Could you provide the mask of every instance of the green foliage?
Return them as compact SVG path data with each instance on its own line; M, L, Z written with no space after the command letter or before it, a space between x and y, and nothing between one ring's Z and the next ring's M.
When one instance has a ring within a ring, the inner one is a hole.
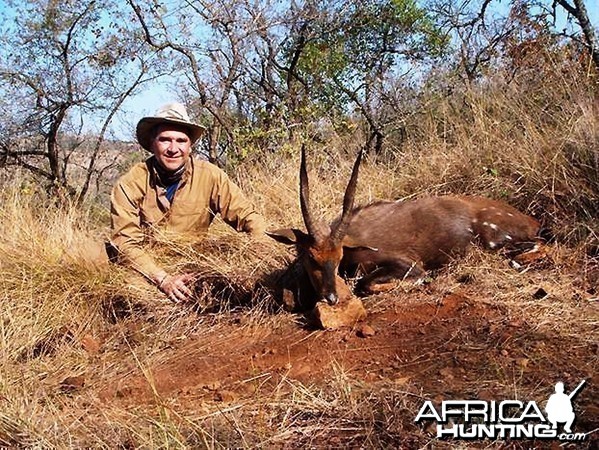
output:
M371 84L375 78L381 80L390 75L393 69L412 60L432 58L441 54L447 46L447 40L424 9L420 8L414 0L394 0L386 1L351 2L333 6L327 4L322 6L314 21L310 23L303 50L297 65L298 74L311 87L310 94L325 110L331 108L344 109L350 100L338 85L342 85L351 90ZM298 44L296 40L289 48L285 57L291 59Z

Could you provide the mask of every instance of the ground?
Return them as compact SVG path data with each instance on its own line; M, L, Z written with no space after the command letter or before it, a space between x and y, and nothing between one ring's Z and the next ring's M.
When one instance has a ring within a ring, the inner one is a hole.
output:
M518 274L506 268L511 289L517 288L521 297L519 306L494 298L493 289L505 289L496 283L486 289L468 275L449 272L425 286L414 286L363 299L369 316L354 327L331 331L314 330L307 325L302 316L277 310L261 320L241 311L223 315L211 315L212 325L171 340L146 363L118 370L112 376L90 381L101 404L127 409L162 405L176 411L203 411L204 417L231 409L262 410L264 399L295 398L303 388L311 392L308 404L292 403L287 412L294 420L268 418L286 430L269 435L270 444L279 447L363 447L386 446L406 448L462 448L466 442L437 441L431 422L413 423L419 409L427 399L438 405L444 400L534 400L543 408L557 381L563 381L569 394L583 379L587 382L573 402L577 416L575 432L591 432L599 426L599 391L596 372L599 344L587 334L565 331L546 322L574 321L573 316L583 314L596 317L596 300L588 286L583 299L577 294L567 299L568 311L564 305L552 307L557 290L546 278L552 276L552 269L541 269L514 284ZM557 448L558 441L487 441L467 445L484 448ZM139 321L125 319L119 326L124 327L124 340L113 345L135 347L136 334L141 333ZM595 430L583 443L569 444L574 448L596 448L598 437ZM306 432L309 423L319 432ZM443 281L450 278L456 280L449 286ZM589 329L596 329L596 320L592 320ZM231 446L246 446L235 441ZM318 400L327 404L318 408ZM340 391L352 391L344 396Z

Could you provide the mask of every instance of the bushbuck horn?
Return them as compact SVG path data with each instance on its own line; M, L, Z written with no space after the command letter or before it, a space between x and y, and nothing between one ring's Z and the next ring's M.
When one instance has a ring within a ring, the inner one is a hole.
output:
M308 234L317 240L321 240L323 236L311 213L309 202L309 186L306 165L306 159L305 144L302 144L301 151L300 176L300 204L302 215Z
M364 151L363 148L358 154L353 166L352 173L345 192L344 197L342 214L336 227L331 232L331 238L334 244L338 245L346 234L347 228L351 219L351 212L353 208L358 179L359 169Z

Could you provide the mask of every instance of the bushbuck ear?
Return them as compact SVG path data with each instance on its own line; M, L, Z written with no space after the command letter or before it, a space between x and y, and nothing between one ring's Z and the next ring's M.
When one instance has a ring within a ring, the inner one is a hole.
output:
M356 242L350 237L346 235L344 237L342 241L342 245L344 248L357 249L364 249L374 251L378 251L378 248L362 245Z
M298 241L304 240L309 236L300 230L296 229L279 229L272 231L266 231L266 234L278 242L289 245L294 245L298 243Z

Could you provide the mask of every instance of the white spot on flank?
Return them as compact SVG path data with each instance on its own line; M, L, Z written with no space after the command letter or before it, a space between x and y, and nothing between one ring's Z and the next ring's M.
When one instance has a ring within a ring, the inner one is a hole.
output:
M510 217L513 217L513 214L512 213L508 213L506 214Z
M484 221L486 222L483 222L483 226L489 226L488 222Z
M510 240L511 242L512 238L511 236L506 234L505 237L506 240Z
M493 230L497 230L498 228L499 227L495 224L491 224L489 225Z
M491 241L487 244L490 246L488 247L492 249L496 248L497 244L495 242Z
M478 218L477 220L476 218L472 220L473 225L474 224L478 222Z
M467 231L470 233L474 233L474 230L470 227L466 229L468 230Z

